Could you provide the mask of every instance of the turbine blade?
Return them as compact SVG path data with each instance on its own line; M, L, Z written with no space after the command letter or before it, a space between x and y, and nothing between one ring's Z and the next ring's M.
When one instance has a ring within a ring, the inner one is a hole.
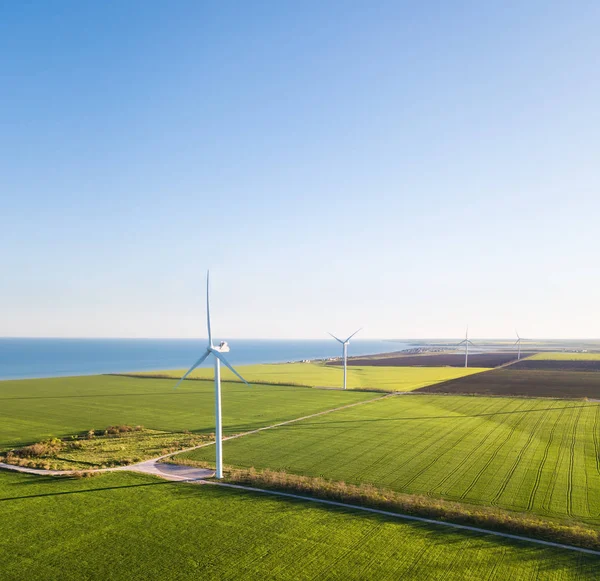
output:
M516 335L519 340L521 339L519 335L517 330L515 328L515 331Z
M329 335L339 342L343 344L345 342L334 335L330 333L328 333Z
M357 330L344 341L345 342L347 342L360 331L363 329L361 328L360 328Z
M229 364L229 363L221 353L217 351L213 351L213 353L221 362L224 365L233 373L243 382L247 385L251 385Z
M208 349L193 365L182 377L177 383L174 388L175 389L185 380L188 375L202 363L205 361L210 354L210 352Z
M210 311L209 288L209 271L207 271L207 285L206 296L207 320L208 340L209 346L213 347L212 338L211 328Z

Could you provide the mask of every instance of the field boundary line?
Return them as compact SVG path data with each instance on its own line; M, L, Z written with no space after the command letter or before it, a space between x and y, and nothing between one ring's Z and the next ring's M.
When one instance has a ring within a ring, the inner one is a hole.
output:
M221 441L226 441L239 438L286 425L327 414L353 407L374 402L388 398L399 394L392 392L384 395L369 399L322 411L316 413L266 426L261 427L256 429L224 437ZM156 461L194 450L210 446L214 446L216 442L208 442L194 447L170 453L154 459Z
M545 546L600 556L600 551L549 541L476 527L411 515L356 505L313 497L242 485L203 480L189 480L198 483L272 495L334 506L346 509L366 512L404 520L420 522L432 525L436 525L505 538L512 540L537 544Z
M20 472L40 475L61 476L69 475L74 473L93 472L103 472L127 470L132 470L141 465L146 465L187 452L206 447L215 445L214 441L208 442L192 447L180 450L132 464L107 468L87 469L57 470L49 470L26 467L0 462L0 469L5 469ZM254 434L262 431L271 429L342 410L353 407L378 401L397 395L403 395L403 392L391 392L374 398L353 403L321 411L316 413L266 426L261 427L253 430L224 437L221 441L226 441Z

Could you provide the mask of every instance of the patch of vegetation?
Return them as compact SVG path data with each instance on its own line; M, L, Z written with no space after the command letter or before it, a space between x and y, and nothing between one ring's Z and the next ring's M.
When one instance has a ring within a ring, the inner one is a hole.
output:
M479 373L486 370L481 368L423 367L378 367L370 365L366 366L348 366L347 384L349 389L367 389L390 392L397 391L412 391L419 388L456 378ZM287 363L283 364L262 364L242 366L236 368L249 383L269 385L291 385L309 387L320 387L341 388L343 379L343 370L339 365L330 365L323 363ZM186 370L168 370L164 371L135 373L135 377L180 378ZM211 368L200 368L191 373L189 379L209 380L214 376ZM223 369L223 379L234 382L240 382L229 370Z
M165 481L142 475L120 472L102 474L90 479L52 479L0 471L0 520L3 529L0 538L0 578L4 581L30 581L100 579L142 579L146 581L171 581L231 579L258 580L339 579L368 581L457 580L520 581L542 579L557 581L588 581L597 580L599 557L531 544L351 511L218 487Z
M85 470L134 464L144 460L202 444L214 440L214 434L208 435L185 433L174 433L145 429L141 426L118 425L109 427L103 430L90 430L79 435L62 439L54 438L20 448L14 449L0 455L0 461L25 467L58 470Z
M534 355L531 359L538 360L570 361L600 361L600 353L580 352L546 352Z
M208 434L214 431L214 386L208 382L185 382L175 391L176 380L151 380L112 376L87 376L43 379L0 381L0 451L56 437L62 438L88 430L91 426L126 425L142 425L157 430L175 432L189 431ZM373 398L372 394L354 392L326 391L255 385L248 387L244 384L224 382L223 387L223 424L225 434L237 433L352 403Z
M224 442L224 456L227 464L240 468L254 467L357 484L368 484L402 493L424 495L471 504L486 505L559 519L580 521L600 528L600 404L580 401L419 395L402 395L310 419ZM182 462L187 460L212 461L213 451L200 449L176 456L173 461Z
M521 513L515 513L495 508L481 507L423 496L407 495L365 484L357 485L327 480L321 477L306 477L270 470L258 471L253 468L242 470L228 468L225 472L226 481L260 488L281 491L383 510L472 526L587 548L600 550L600 532L579 523L562 523Z

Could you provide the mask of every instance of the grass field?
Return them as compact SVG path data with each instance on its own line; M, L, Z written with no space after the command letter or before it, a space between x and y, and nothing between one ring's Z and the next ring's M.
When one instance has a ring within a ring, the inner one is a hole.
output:
M374 515L358 514L311 504L203 486L162 481L141 475L109 474L81 480L52 479L0 472L0 578L4 581L80 580L91 579L146 581L151 580L226 579L333 579L496 580L545 580L562 581L596 579L600 562L598 557L419 524L413 524Z
M120 426L121 430L117 427L111 427L105 431L101 430L63 439L55 438L4 453L0 452L0 461L19 466L49 470L85 470L132 464L205 443L214 441L214 434L203 434L166 432L139 427L132 429L128 426Z
M371 403L224 443L224 453L228 464L241 467L267 468L355 483L369 483L400 492L426 494L470 503L487 505L559 518L579 520L600 527L600 404L554 400L443 396L414 396L406 395ZM211 462L213 450L205 449L186 453L178 458Z
M118 424L141 425L147 428L175 432L188 431L210 433L214 431L214 386L208 382L186 382L174 391L174 380L156 380L111 376L93 376L11 381L0 381L0 450L40 441L52 437L61 437ZM223 417L225 433L235 433L359 401L376 397L373 393L329 391L258 385L247 387L243 384L223 383Z
M558 352L548 352L546 353L540 353L535 355L530 359L541 360L549 360L572 361L600 361L600 353L580 353Z
M440 382L481 372L485 369L474 368L404 367L353 367L348 368L347 384L349 389L370 388L388 391L410 391ZM343 380L343 369L338 366L330 366L319 363L288 363L284 364L263 364L240 366L237 369L248 382L255 383L264 383L318 387L341 387ZM186 370L167 370L169 371L146 372L139 375L180 378ZM213 378L213 368L202 368L194 371L189 377L193 378ZM238 381L229 370L223 369L222 374L223 379Z
M429 393L452 393L511 396L569 398L585 398L600 399L600 374L596 371L591 371L562 369L562 365L572 363L570 362L524 360L519 363L505 368L487 371L485 374L469 376L425 387L418 391ZM549 364L549 368L539 369L543 364ZM578 365L589 362L573 362Z

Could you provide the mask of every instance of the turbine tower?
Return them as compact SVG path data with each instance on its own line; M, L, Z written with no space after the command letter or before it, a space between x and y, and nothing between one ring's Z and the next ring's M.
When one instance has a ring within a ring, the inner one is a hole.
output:
M517 340L513 345L514 347L514 345L518 346L518 360L520 360L521 356L521 344L522 340L520 336L519 335L517 330L515 330L516 336L517 336Z
M249 385L247 381L231 366L222 353L230 352L229 346L224 340L217 346L213 345L211 329L209 293L209 272L207 271L206 309L207 313L208 344L205 352L182 377L175 386L175 390L190 373L200 365L212 354L214 358L215 405L215 429L216 451L216 479L223 479L222 452L222 424L220 363L222 363L242 381L247 385Z
M328 334L331 336L337 341L342 344L343 348L342 347L343 359L343 389L346 390L347 386L347 347L351 338L359 332L363 328L360 328L347 338L348 339L342 340L330 333Z
M468 366L468 362L469 346L474 344L469 340L468 335L468 325L467 327L465 337L466 338L457 345L458 346L465 345L465 368L469 367Z

